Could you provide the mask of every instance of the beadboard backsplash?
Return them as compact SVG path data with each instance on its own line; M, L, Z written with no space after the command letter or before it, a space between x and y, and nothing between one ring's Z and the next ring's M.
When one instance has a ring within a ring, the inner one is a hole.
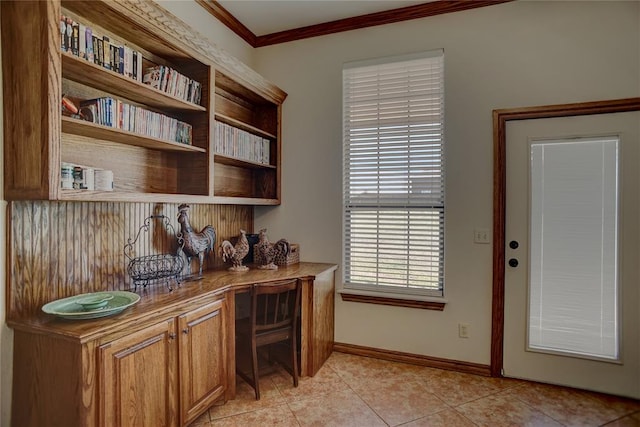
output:
M181 230L177 220L178 204L162 203L142 203L19 201L8 204L7 293L7 318L16 318L38 312L43 304L53 300L82 293L109 290L130 290L132 285L126 269L128 261L124 254L124 247L129 239L133 240L146 218L152 215L166 215L176 232ZM207 225L213 225L217 234L215 253L205 258L204 269L211 269L222 265L222 261L217 252L220 243L238 235L241 228L253 232L253 208L249 206L227 205L192 205L188 214L194 231L198 231ZM143 246L139 251L146 251L150 254L176 247L175 238L163 229L150 230L151 238L142 237ZM197 268L197 259L192 264ZM149 286L165 286L158 284Z

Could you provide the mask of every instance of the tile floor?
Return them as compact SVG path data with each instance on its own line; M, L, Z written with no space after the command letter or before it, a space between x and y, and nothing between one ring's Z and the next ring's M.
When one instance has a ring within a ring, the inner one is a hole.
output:
M191 425L198 427L237 426L241 427L264 426L342 426L356 427L393 426L419 427L428 426L464 427L469 426L577 426L640 427L640 401L619 398L571 389L515 380L491 378L392 362L334 352L315 377L301 379L298 388L293 387L291 378L283 369L260 379L261 401L255 401L253 389L238 378L236 399L212 408Z

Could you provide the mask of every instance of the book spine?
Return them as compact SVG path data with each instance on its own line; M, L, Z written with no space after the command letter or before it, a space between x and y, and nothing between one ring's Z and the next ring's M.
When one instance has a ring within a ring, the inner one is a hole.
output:
M130 56L131 54L131 50L132 49L127 46L123 46L123 56L122 60L123 64L123 75L124 75L130 78L132 77L131 68L131 60Z
M86 59L91 62L95 62L94 53L94 39L92 34L92 30L90 27L86 27L86 34L85 38L86 42Z
M124 46L119 46L117 47L118 51L118 71L119 73L124 75L125 73L124 68L125 64L125 60L124 55L125 55L124 50Z
M110 44L110 62L111 68L114 72L118 72L119 68L119 57L118 48L114 44Z
M86 54L86 28L85 24L79 23L79 51L78 49L79 54L78 56L83 59L86 59L87 55Z
M73 55L78 56L79 56L79 23L72 21L72 51Z
M62 52L66 52L67 51L66 38L66 18L64 15L60 15L59 31L60 35L60 47Z
M104 68L111 69L111 62L110 53L111 55L110 42L109 37L105 36L103 36L102 41L103 46L102 53L103 53L102 60L102 64Z
M66 16L65 23L66 23L65 40L66 51L69 52L72 50L72 37L73 33L72 22L73 22L71 18L67 17Z
M137 71L136 69L137 77L137 81L142 81L143 71L143 57L141 52L138 52L138 58L136 66L137 66Z
M94 47L95 63L100 66L104 65L103 64L103 52L104 46L103 39L99 36L94 35L93 37L95 42Z

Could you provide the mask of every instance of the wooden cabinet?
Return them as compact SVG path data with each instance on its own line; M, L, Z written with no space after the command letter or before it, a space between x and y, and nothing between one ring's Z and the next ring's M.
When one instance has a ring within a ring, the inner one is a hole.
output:
M62 330L56 328L45 333L38 327L15 331L12 425L21 427L50 425L71 426L171 427L188 425L219 400L227 399L230 361L234 353L228 354L229 318L227 298L208 296L203 302L193 301L183 306L179 305L159 317L155 311L133 320L108 324L98 319L95 329L79 324L62 324ZM82 337L69 337L70 330L83 329Z
M212 45L152 0L68 1L53 0L46 2L5 1L1 2L5 143L5 196L7 200L82 200L214 203L267 205L280 204L280 131L281 105L287 95L245 66ZM139 52L143 70L155 65L167 66L201 85L202 98L197 104L154 88L147 84L61 49L60 16L68 17L117 45ZM106 97L186 123L192 130L191 145L164 138L151 137L125 127L109 126L63 115L61 111L62 95L77 102ZM215 128L217 121L264 139L269 152L268 161L260 162L244 159L239 155L216 154ZM63 188L61 174L62 163L113 171L113 191Z
M209 407L223 396L226 387L227 361L227 350L228 316L226 300L220 300L184 314L178 317L180 365L180 379L181 425L186 425L194 420Z
M174 319L163 321L103 345L98 348L100 397L99 425L105 427L114 426L149 427L186 425L193 421L216 401L223 397L226 389L227 357L226 343L228 323L226 299L221 299L187 312Z
M136 427L178 426L178 373L175 320L170 319L125 336L102 346L98 350L100 391L99 396L99 425L105 427L115 426Z

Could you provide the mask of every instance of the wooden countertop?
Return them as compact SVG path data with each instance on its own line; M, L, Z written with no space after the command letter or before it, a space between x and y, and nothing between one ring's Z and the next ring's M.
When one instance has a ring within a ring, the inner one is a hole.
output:
M225 269L205 272L202 279L183 283L172 291L163 283L151 285L143 289L139 287L137 291L141 298L138 303L113 316L87 320L68 320L44 313L26 318L14 319L7 319L7 323L11 328L35 333L54 334L73 341L85 342L130 329L134 325L140 322L150 323L176 316L191 309L217 299L222 294L230 290L241 290L254 283L285 280L294 278L313 279L317 275L328 270L334 272L337 268L336 264L302 262L288 266L280 266L278 270L262 270L251 267L247 272L230 272Z

